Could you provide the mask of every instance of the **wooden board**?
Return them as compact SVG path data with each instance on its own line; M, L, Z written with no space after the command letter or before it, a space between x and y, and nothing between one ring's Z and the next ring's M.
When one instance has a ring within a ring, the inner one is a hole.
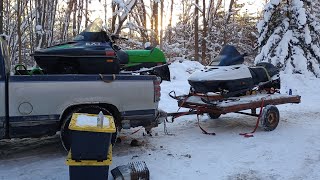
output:
M264 106L271 105L277 105L291 103L300 103L302 97L297 95L275 94L258 94L256 95L252 95L240 97L230 98L220 101L210 101L202 97L196 96L192 96L178 102L179 107L183 107L197 110L204 113L211 113L224 114L232 112L236 112L244 110L251 109L260 108L263 100L264 100Z

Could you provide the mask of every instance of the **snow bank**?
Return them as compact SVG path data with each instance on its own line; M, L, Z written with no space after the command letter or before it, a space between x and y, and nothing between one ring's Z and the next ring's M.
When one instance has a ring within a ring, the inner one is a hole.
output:
M200 64L200 63L196 61L182 60L176 60L169 66L171 77L171 82L165 81L164 80L161 84L161 95L160 108L166 111L170 111L171 112L178 109L177 102L168 95L171 91L175 91L177 96L178 95L187 94L189 91L190 87L187 81L191 74L198 70L202 69L204 66Z

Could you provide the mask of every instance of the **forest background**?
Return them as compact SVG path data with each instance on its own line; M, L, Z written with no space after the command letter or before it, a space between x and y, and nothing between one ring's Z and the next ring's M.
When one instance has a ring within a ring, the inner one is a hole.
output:
M130 39L119 43L123 49L131 49L144 48L145 42L151 42L151 46L157 46L164 51L169 61L174 57L180 57L197 61L205 65L209 63L219 52L224 45L229 44L235 45L241 53L248 52L249 56L245 61L252 64L261 49L257 39L261 36L257 28L257 24L263 17L265 13L263 7L270 1L266 0L254 1L232 0L1 0L0 7L0 34L4 35L8 42L12 65L19 63L31 66L36 64L30 55L36 50L42 48L69 41L91 23L96 16L103 19L109 33L115 33ZM318 14L319 2L314 1L309 7L313 13Z

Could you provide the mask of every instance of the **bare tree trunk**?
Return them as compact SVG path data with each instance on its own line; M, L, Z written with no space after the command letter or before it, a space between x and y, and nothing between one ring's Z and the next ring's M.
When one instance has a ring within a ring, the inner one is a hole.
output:
M86 0L86 4L85 13L85 27L89 26L88 25L88 20L89 22L88 15L88 2L89 4L88 0Z
M152 45L157 45L159 44L158 39L158 2L154 0L149 2L153 3L152 4L152 8L151 23L151 28L152 32L151 37L151 41Z
M133 32L132 34L132 28L129 28L128 38L130 39L133 38L133 34L132 36ZM128 17L130 23L132 20L132 19L130 15ZM132 48L132 44L130 44L130 48Z
M41 14L42 10L41 5L41 0L36 0L35 7L36 5L36 25L35 23L36 27L35 25L36 29L35 28L36 36L36 47L40 47L40 46L41 35L38 30L39 26L37 26L41 24Z
M5 3L1 0L0 5L0 33L1 35L4 31L3 30L3 3Z
M155 1L154 3L154 7L153 11L154 13L153 15L155 20L154 23L154 33L155 31L154 37L155 41L154 45L158 45L159 44L159 40L158 29L159 28L158 25L159 25L158 20L158 2Z
M195 60L198 61L199 61L199 39L198 32L199 34L198 27L198 10L199 0L195 0L195 5L196 3L195 10L195 14L194 29L195 37L194 35L195 39Z
M137 24L140 34L140 35L142 39L144 45L148 39L148 34L146 25L147 17L146 11L145 7L144 2L143 0L139 0L137 3L137 6L134 10L133 8L133 13L131 14L133 18L133 19Z
M76 0L69 0L66 12L65 18L63 23L62 36L61 38L63 41L68 39L68 32L69 28L70 20L71 13L74 5L74 1Z
M54 37L55 27L56 18L58 6L58 0L55 0L54 2L54 6L53 11L54 11L51 21L50 29L51 35L51 41L49 42L49 46L53 45L55 41Z
M206 45L207 29L207 23L205 15L206 15L206 9L205 0L203 0L203 10L202 14L203 18L203 31L202 46L202 63L205 63L206 61Z
M160 30L160 49L163 49L163 14L164 6L164 2L163 1L165 0L161 0L161 13L160 11L161 15Z
M10 22L10 18L6 18L5 22L6 26L4 32L6 33L4 34L9 34L10 29L9 26ZM11 1L7 0L6 1L6 6L4 6L6 10L6 12L5 16L8 17L9 17L10 12L8 11L10 10L9 7L9 2Z
M111 27L111 31L112 33L115 32L115 28L116 18L118 16L115 15L116 5L113 1L112 3L112 12L113 16L112 14Z
M48 38L48 46L51 46L53 44L54 38L54 34L55 28L54 30L55 25L55 21L57 6L58 0L55 0L51 2L50 6L54 6L49 9L51 9L50 16L51 14L50 18L50 22L48 22L48 30L50 30L50 34L48 36L51 38Z
M169 44L171 44L172 38L172 16L173 12L174 0L171 0L170 14L169 23L169 27L168 40Z
M63 32L63 23L61 19L59 22L59 29L60 31L59 38L60 36L59 41L61 44L62 40L61 38L63 35L62 36ZM62 14L59 10L58 16L61 17L61 13ZM58 9L62 7L60 6L59 6Z
M182 8L183 10L182 21L184 25L186 21L185 16L185 4L183 0L182 2ZM186 40L185 42L186 38L187 37L183 36L183 46L185 49L186 45Z
M40 46L41 47L42 47L46 46L47 42L45 29L45 25L47 21L48 16L46 16L47 11L48 7L47 5L49 2L45 0L43 0L42 3L43 3L42 6L41 22L42 30L42 38L41 38L42 40Z
M230 0L230 3L228 12L226 20L226 24L228 24L231 16L232 14L232 8L234 4L234 0Z
M226 45L228 40L226 39L228 39L227 34L228 33L227 30L228 24L230 20L230 18L232 14L232 8L234 4L235 0L230 0L229 8L225 23L224 28L224 40L223 44Z
M143 22L144 32L143 30L145 37L144 35L143 42L143 43L147 43L145 42L150 40L148 40L149 38L148 39L147 25L146 26L147 19L147 15L145 7L143 0L141 0L142 5L141 8L142 6L143 16L143 20L142 24Z
M72 32L74 38L77 34L77 29L76 31L77 27L77 0L75 0L73 7L74 7L73 10L73 21Z
M17 26L18 42L18 60L19 64L22 64L22 47L21 32L21 1L19 0L17 2Z
M153 15L154 11L153 10L154 6L152 0L150 0L150 5L152 13L151 18L150 16L151 30L153 31L154 30L154 16ZM151 31L151 38L150 38L152 42L153 40L153 32L152 33Z
M31 54L34 50L34 41L33 43L34 36L33 38L34 31L32 27L34 26L33 23L33 19L32 21L33 15L33 7L32 7L33 5L31 0L29 2L29 8L30 9L26 8L27 10L27 14L30 14L31 19L28 18L29 32L30 32L29 37L30 44L30 48Z
M78 21L77 26L77 34L81 33L80 32L80 28L82 23L81 24L82 20L83 12L82 14L83 6L83 0L79 0L78 16L77 18L79 19L76 21Z
M107 14L107 0L105 0L104 3L104 9L105 21L105 25L109 24L108 23Z

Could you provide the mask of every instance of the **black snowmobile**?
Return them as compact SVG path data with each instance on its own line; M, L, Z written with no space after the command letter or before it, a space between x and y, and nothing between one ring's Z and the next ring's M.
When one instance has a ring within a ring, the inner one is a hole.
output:
M125 39L127 38L122 38L117 35L108 35L102 28L103 21L100 19L96 19L92 24L87 27L85 31L82 32L73 39L73 41L60 44L36 51L32 55L39 66L46 74L117 74L123 71L136 71L141 74L153 74L161 77L162 80L170 80L170 73L164 57L163 52L158 49L144 50L130 50L124 51L116 45L115 41L118 39ZM143 62L149 69L141 71L137 70L144 66ZM161 63L153 62L148 62L150 61L159 60L159 53L161 56ZM130 62L131 58L134 62ZM140 59L142 63L138 63Z
M222 50L218 56L207 66L202 70L191 75L188 80L191 86L193 91L197 93L204 93L204 94L209 92L218 93L225 97L229 97L245 95L249 91L255 88L262 89L268 89L272 92L272 89L280 89L280 83L279 70L274 66L270 63L258 63L256 66L250 67L243 65L245 54L240 54L233 45L226 45Z

